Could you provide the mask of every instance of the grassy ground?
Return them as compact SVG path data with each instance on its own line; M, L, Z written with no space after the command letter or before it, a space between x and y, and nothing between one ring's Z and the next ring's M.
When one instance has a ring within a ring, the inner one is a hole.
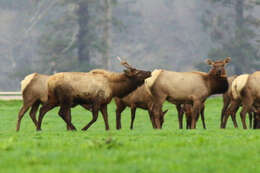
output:
M34 126L27 113L24 118L21 125L21 129L19 133L15 132L17 114L21 105L21 101L0 101L0 172L8 173L23 172L29 173L34 172L62 173L85 172L130 172L197 172L201 173L206 172L260 172L260 166L257 165L260 161L260 136L259 131L241 129L240 116L238 119L240 129L234 129L230 121L226 130L219 129L219 124L220 112L222 104L221 98L210 98L207 102L205 111L207 130L203 130L199 120L197 130L179 130L178 128L176 108L173 105L166 103L163 109L170 109L167 113L163 130L153 130L149 121L148 115L145 111L139 110L137 112L134 130L129 130L130 120L130 112L128 108L122 115L122 124L123 128L120 132L115 130L115 106L113 102L109 106L109 119L111 130L107 132L104 129L104 124L101 114L98 120L86 133L79 130L75 132L66 132L65 124L57 115L57 109L50 112L44 118L42 132L35 132ZM72 116L74 125L79 129L83 127L91 118L91 114L80 107L72 109Z

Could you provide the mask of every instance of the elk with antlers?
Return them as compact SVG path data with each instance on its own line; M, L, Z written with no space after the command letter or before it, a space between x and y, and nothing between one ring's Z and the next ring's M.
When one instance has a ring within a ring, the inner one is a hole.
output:
M107 105L113 97L117 97L121 98L125 96L134 90L139 86L143 84L145 79L151 76L151 72L136 69L131 66L125 61L123 61L119 58L123 66L127 68L123 73L116 73L107 71L101 69L93 70L87 73L74 72L70 72L58 73L51 76L48 81L48 102L41 108L39 117L38 121L37 130L41 130L41 123L45 113L52 109L54 107L58 105L60 106L59 114L63 119L71 130L75 130L75 126L71 123L70 116L70 108L76 105L81 104L91 105L92 115L93 115L92 120L81 130L86 130L97 120L98 116L99 109L102 113L105 125L107 131L109 127L107 116Z

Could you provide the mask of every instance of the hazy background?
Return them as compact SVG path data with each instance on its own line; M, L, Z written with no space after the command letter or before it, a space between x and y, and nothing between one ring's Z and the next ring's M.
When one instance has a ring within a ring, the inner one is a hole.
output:
M206 58L218 59L229 56L233 59L228 68L229 75L254 72L260 68L260 33L259 29L260 23L260 0L0 0L0 91L20 91L20 81L28 74L35 72L47 74L63 71L88 71L94 68L103 68L120 72L122 68L114 57L119 56L126 59L133 66L147 70L152 70L156 68L160 68L178 71L185 71L198 70L207 71L207 66L203 64Z

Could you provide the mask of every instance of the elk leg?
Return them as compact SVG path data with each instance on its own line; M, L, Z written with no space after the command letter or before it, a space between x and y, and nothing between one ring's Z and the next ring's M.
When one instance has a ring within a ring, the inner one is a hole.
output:
M236 114L239 108L239 104L241 103L237 104L234 110L234 111L231 112L231 117L233 122L234 128L238 128L238 125L236 119Z
M39 107L40 103L39 101L33 104L29 114L31 118L34 123L35 127L37 127L37 124L36 113Z
M154 116L151 110L149 109L148 111L151 123L152 123L152 127L155 129L156 128Z
M227 121L230 115L230 113L229 112L225 112L224 115L223 121L221 123L221 128L226 128Z
M117 130L121 129L121 114L124 110L126 106L123 104L119 104L121 105L117 105L116 112L116 128Z
M28 110L31 105L29 104L24 105L26 104L24 104L20 110L18 116L17 124L16 127L16 131L19 131L20 129L20 124L22 119L24 115Z
M135 119L136 107L132 107L131 110L131 123L130 128L132 131L134 122Z
M182 108L181 109L181 104L177 104L176 107L178 114L179 128L179 129L183 129L183 116L184 112Z
M76 130L75 126L71 123L71 112L70 108L67 108L61 107L58 114L59 114L59 116L63 119L66 124L67 128L67 130Z
M225 114L225 112L226 112L229 105L230 105L231 99L224 94L223 97L223 105L221 113L220 128L222 127L223 122Z
M109 130L108 116L107 109L107 105L105 104L101 106L101 111L104 121L105 125L105 129L108 130Z
M206 126L204 116L204 111L205 107L203 106L200 113L201 113L201 119L204 130L205 128L206 130Z
M196 127L196 118L198 114L199 112L200 114L200 108L201 102L198 100L197 100L193 102L192 113L191 119L192 117L191 125L191 129L195 129Z
M256 129L256 113L252 113L254 114L253 117L254 117L253 120L253 129Z
M160 118L162 110L162 105L160 104L155 104L155 106L153 108L152 114L154 115L154 119L155 123L157 129L161 129L161 125Z
M242 108L242 111L240 113L241 120L243 127L243 129L247 129L247 126L245 121L246 117L247 108Z
M250 129L252 129L252 117L253 119L252 111L250 111L248 112L249 116L249 121Z
M223 121L221 125L221 128L226 128L227 121L230 115L231 115L233 121L234 127L237 127L237 124L235 116L236 116L236 113L239 107L240 103L239 101L232 101L230 105L224 113L224 116Z
M38 120L37 126L36 130L37 128L37 131L41 130L41 128L42 120L46 113L55 107L56 105L48 103L46 104L45 104L40 108L40 112Z
M239 108L240 104L240 102L236 104L234 109L235 110L231 112L231 116L233 123L234 127L237 128L238 128L238 125L236 119L236 114Z
M98 113L100 106L96 104L93 104L92 116L93 116L91 121L84 127L83 126L82 130L85 131L95 122L96 122L96 121L98 117Z
M247 112L248 112L250 111L253 104L253 99L248 97L246 97L243 101L243 106L241 111L240 114L241 119L242 123L244 129L247 129L246 120L245 122Z
M191 127L191 116L187 116L185 113L186 117L186 129L190 129Z

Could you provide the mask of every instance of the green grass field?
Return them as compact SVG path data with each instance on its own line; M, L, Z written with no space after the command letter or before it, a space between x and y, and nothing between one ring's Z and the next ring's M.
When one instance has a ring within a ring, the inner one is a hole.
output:
M178 130L176 107L168 103L164 104L164 109L170 109L166 116L164 126L162 130L153 130L146 111L141 110L137 110L134 130L129 130L130 122L130 112L128 108L122 115L122 130L119 131L115 130L115 106L113 102L109 106L109 121L111 130L107 132L104 127L103 119L100 113L98 120L88 131L84 132L79 130L92 118L90 113L79 107L72 109L72 121L79 131L71 132L66 131L66 125L57 114L57 109L50 112L44 118L41 132L36 132L33 124L27 112L22 121L20 133L15 132L16 121L18 112L22 102L20 101L0 101L0 172L7 173L36 173L50 173L97 172L118 172L122 173L131 172L178 172L182 173L189 172L196 172L200 173L207 172L228 172L232 173L243 172L260 172L260 156L260 135L258 130L242 130L239 115L237 118L239 125L239 129L234 129L230 119L226 130L219 129L219 123L222 100L220 97L207 99L205 115L207 130L202 129L201 121L199 121L196 130Z

